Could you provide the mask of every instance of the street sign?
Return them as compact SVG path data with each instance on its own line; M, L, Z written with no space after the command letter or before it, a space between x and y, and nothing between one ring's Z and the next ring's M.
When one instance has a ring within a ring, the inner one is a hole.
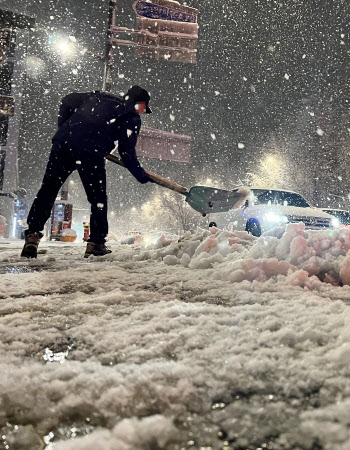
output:
M137 17L136 29L137 33L135 37L136 44L135 49L135 57L148 58L173 62L192 63L196 63L198 32L198 27L197 23L179 22L150 19L142 17Z
M135 56L138 57L186 63L196 63L197 46L198 36L198 24L197 22L198 10L196 9L180 5L177 1L163 0L153 0L149 1L139 0L132 5L137 15L137 19L135 31Z
M166 20L180 22L197 23L198 10L193 8L187 7L181 5L177 2L166 0L154 0L150 1L138 0L133 4L133 8L137 15L147 18L151 19L162 20Z
M133 46L135 49L135 57L186 63L196 63L198 35L198 10L196 9L181 5L177 1L169 0L138 0L132 5L137 17L135 29L131 29L115 26L115 19L111 19L109 30L110 36L109 41L109 48L108 55L113 45L120 45ZM121 39L117 36L121 33L134 35L134 41ZM115 10L112 7L112 14Z

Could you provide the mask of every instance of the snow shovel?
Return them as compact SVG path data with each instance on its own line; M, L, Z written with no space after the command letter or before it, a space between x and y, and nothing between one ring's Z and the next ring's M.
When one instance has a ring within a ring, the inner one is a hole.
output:
M204 216L209 213L226 212L232 209L236 209L243 205L250 192L248 188L243 187L238 187L230 191L204 186L194 186L188 189L182 186L160 176L149 171L145 170L146 175L155 183L168 189L172 190L185 196L186 197L186 201L191 207ZM126 167L120 158L110 154L105 158L123 167Z

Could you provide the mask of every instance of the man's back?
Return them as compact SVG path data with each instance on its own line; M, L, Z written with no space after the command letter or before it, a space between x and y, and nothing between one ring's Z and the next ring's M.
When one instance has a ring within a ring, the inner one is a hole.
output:
M120 122L129 121L133 129L139 130L141 123L139 116L135 111L134 106L125 104L124 99L107 93L102 93L97 91L88 93L73 93L63 98L58 121L59 128L52 140L66 143L71 147L85 145L94 146L99 150L108 153L115 147L115 141L119 139L119 132Z

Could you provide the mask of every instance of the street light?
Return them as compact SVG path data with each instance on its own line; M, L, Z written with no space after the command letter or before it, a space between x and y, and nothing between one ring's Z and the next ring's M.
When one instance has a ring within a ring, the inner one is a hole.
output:
M278 187L283 181L284 175L285 165L280 158L273 155L267 155L265 159L261 162L262 170L261 176L265 178L267 182L271 184L271 187Z
M263 188L278 188L285 183L286 163L279 157L274 155L268 154L261 160L256 172L252 173L247 173L248 183L256 187Z
M73 35L67 35L56 33L51 34L44 28L37 29L41 31L47 35L48 43L49 48L59 55L64 59L72 59L79 55L77 54L83 55L87 54L97 59L104 60L104 55L98 54L91 51L81 45Z
M76 44L76 40L74 36L68 36L53 34L48 37L49 44L55 53L59 55L64 59L71 59L76 56L78 52L78 48Z
M56 47L59 52L63 55L69 55L73 53L73 49L69 42L63 41L59 42L57 42Z

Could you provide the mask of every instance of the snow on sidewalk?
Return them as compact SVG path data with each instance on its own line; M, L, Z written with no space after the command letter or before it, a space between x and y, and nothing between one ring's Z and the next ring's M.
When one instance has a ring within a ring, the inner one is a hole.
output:
M18 260L18 245L1 246L0 261L0 429L4 447L25 442L25 448L38 448L43 439L47 449L123 449L127 450L161 448L172 450L186 448L237 449L241 448L306 449L319 448L337 450L350 448L349 406L350 402L350 255L350 229L308 232L300 224L278 229L257 239L243 232L228 233L213 229L186 234L179 242L162 237L148 249L137 246L112 246L113 253L102 258L82 259L83 246L41 245L48 252L36 261Z

